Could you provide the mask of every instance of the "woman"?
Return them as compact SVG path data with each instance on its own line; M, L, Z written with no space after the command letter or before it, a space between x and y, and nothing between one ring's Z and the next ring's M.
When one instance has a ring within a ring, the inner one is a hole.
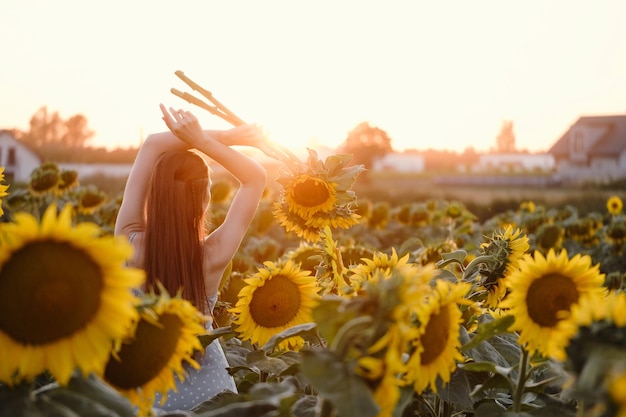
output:
M129 176L115 227L115 234L127 236L134 248L134 254L128 265L146 270L146 288L155 288L158 280L172 295L182 289L182 296L194 304L198 310L210 315L217 299L218 287L223 273L238 249L256 212L266 182L266 170L258 163L229 146L238 145L256 146L272 157L272 150L261 129L254 125L244 125L225 131L203 130L194 115L187 111L167 109L161 104L163 119L171 131L150 135L140 149ZM217 340L208 346L201 360L202 368L198 371L188 367L189 376L177 386L177 393L169 392L164 410L186 410L224 390L237 391L234 381L225 368L229 365ZM221 165L239 181L240 185L223 223L210 234L206 234L206 220L210 199L210 180L208 166L198 151Z

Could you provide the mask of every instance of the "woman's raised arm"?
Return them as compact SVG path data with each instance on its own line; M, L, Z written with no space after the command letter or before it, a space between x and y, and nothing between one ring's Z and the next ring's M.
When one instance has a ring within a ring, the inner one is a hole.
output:
M232 174L241 183L231 203L225 220L210 236L210 245L220 249L212 253L212 263L216 270L223 269L230 261L238 249L244 236L254 217L265 186L266 178L266 171L259 163L224 143L252 145L265 143L266 137L262 129L255 125L242 125L229 130L221 136L221 140L215 135L202 129L196 118L191 112L177 111L170 108L169 113L162 104L163 119L170 130L179 138L190 146L205 154Z

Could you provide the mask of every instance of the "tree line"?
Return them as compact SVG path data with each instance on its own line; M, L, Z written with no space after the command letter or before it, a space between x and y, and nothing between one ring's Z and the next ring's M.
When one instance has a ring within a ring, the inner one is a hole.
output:
M80 113L63 120L57 111L51 111L45 106L41 106L30 119L28 130L10 129L15 138L33 150L45 161L64 163L133 163L139 148L119 148L111 150L103 147L92 147L90 142L96 132L89 128L87 118ZM344 141L335 149L339 153L352 154L351 164L363 164L367 169L371 168L376 160L394 151L391 138L386 131L367 122L362 122L349 131ZM474 164L478 159L478 154L471 148L467 148L461 153L454 151L429 149L424 151L412 150L407 152L423 155L426 170L445 170L454 168L464 164ZM515 139L512 129L512 123L504 123L497 139L498 148L508 148L509 152L515 146Z
M62 163L132 163L139 149L135 148L109 150L104 147L94 147L88 144L96 133L89 128L87 118L81 114L76 114L64 120L57 111L49 111L47 106L41 106L30 119L28 130L11 129L9 130L16 139L34 151L45 161L50 161Z

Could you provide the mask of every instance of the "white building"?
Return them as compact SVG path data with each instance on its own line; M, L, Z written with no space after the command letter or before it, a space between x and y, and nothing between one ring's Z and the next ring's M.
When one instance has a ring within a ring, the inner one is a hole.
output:
M519 153L507 153L505 154L480 154L478 162L474 168L475 172L496 172L519 173L542 172L550 172L554 170L555 166L555 162L554 158L551 154L543 153L539 154Z
M18 182L26 182L30 181L30 175L32 171L41 165L41 158L35 152L15 138L11 132L4 130L0 130L0 166L4 167L5 183Z
M374 161L372 168L373 171L390 171L401 172L420 173L425 170L425 164L424 157L421 155L413 153L394 153L387 153L385 156Z

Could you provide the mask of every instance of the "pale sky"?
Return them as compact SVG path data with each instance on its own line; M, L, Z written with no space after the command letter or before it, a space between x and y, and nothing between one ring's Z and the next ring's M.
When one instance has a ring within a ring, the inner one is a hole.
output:
M114 147L138 146L141 137L164 128L158 103L194 110L206 128L224 128L230 125L169 93L170 87L192 92L173 72L180 70L204 87L246 121L265 125L275 140L296 149L316 142L337 147L358 123L365 121L388 132L394 149L491 149L504 119L513 121L517 148L545 152L580 115L626 114L626 0L536 0L520 1L492 0L409 1L325 0L219 0L110 0L102 3L79 0L0 0L0 128L27 129L30 117L44 104L65 119L79 113L85 115L96 134L91 145Z

